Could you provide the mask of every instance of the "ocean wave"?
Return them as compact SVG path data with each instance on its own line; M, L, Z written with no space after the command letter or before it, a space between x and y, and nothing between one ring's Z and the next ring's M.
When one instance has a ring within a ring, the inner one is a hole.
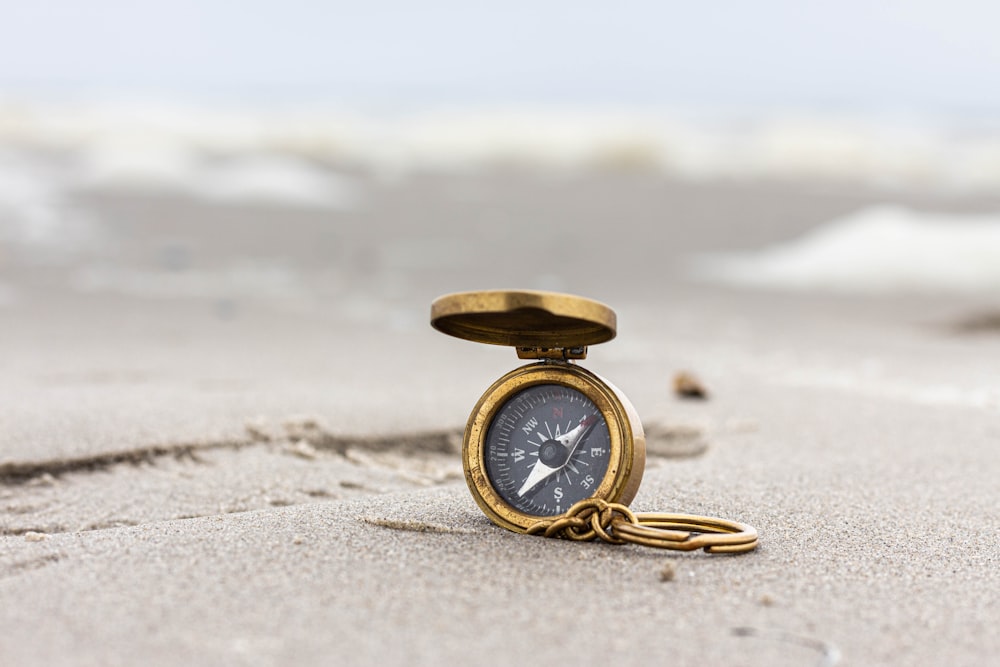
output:
M199 200L218 205L243 205L322 210L345 210L357 207L363 196L357 181L301 157L269 154L244 154L222 158L203 155L186 145L151 139L123 144L118 139L101 141L55 159L50 151L25 150L23 146L0 148L0 254L9 247L22 259L37 263L60 264L89 251L104 247L108 241L100 211L76 196L82 193L104 192L160 194Z
M82 165L78 181L74 184L77 189L150 192L190 197L225 204L260 204L299 208L342 209L354 208L358 199L358 186L346 178L292 156L250 155L226 159L206 159L184 146L157 142L152 145L106 145L95 147L88 151Z
M919 212L898 206L878 206L863 209L851 215L833 220L795 239L756 251L705 255L695 258L689 274L696 279L742 287L795 291L822 291L859 294L996 292L1000 287L1000 214L982 215Z
M369 169L378 174L392 176L415 170L461 170L509 165L548 169L630 169L651 170L687 179L737 178L830 179L882 187L913 187L978 191L1000 188L1000 127L910 118L821 114L779 114L743 119L665 111L591 111L545 108L472 108L389 114L368 114L341 109L287 110L253 110L161 104L113 104L43 105L0 103L0 144L91 152L98 168L105 168L109 152L117 161L127 154L144 176L175 177L181 172L198 168L195 157L275 154ZM315 202L318 190L296 184L295 193ZM113 183L123 185L120 169Z
M0 151L0 251L5 246L21 250L29 250L34 261L46 263L61 262L69 256L95 247L101 243L101 227L97 220L70 200L69 185L71 178L66 169L37 158Z

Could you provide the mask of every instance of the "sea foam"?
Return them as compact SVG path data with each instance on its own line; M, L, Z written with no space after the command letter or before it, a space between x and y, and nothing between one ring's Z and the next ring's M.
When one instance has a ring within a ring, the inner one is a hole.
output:
M282 182L272 194L278 199L326 205L342 202L336 194L322 194L316 174L306 174L310 161L369 169L377 174L394 176L416 170L467 170L501 165L562 170L593 169L647 169L686 179L761 178L836 180L885 188L914 187L961 191L994 191L1000 187L1000 128L994 123L891 116L808 113L729 117L672 110L597 110L533 107L426 109L376 114L336 107L299 109L241 109L161 103L48 104L0 102L0 144L79 151L92 155L91 164L105 180L112 168L115 186L155 175L164 182L193 181L203 166L198 157L236 158L266 155L300 159L295 165L253 167L251 174L220 176L223 186L196 188L200 196L230 198L233 191L254 192L262 181ZM123 154L129 154L137 173L123 173ZM230 177L254 187L230 186Z
M905 293L968 293L1000 290L1000 215L967 215L920 212L897 206L877 206L863 209L853 214L833 220L797 238L752 252L720 253L698 257L692 262L691 275L695 278L739 287L799 291L822 291L865 294Z
M101 242L100 224L90 215L71 202L67 192L72 177L66 170L35 157L0 151L0 253L5 247L13 249L22 258L28 250L33 261L45 263L59 262L80 251L95 247Z
M321 169L296 156L252 154L222 159L205 159L187 146L164 141L125 145L105 145L92 148L87 154L75 186L79 189L150 192L190 197L224 204L265 204L288 207L343 209L353 207L357 200L357 186L349 180L326 169Z

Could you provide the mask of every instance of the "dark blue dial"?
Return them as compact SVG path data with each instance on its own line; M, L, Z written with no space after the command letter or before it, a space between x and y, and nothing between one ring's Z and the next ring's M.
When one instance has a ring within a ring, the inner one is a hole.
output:
M523 513L536 516L553 516L566 511L572 504L592 496L607 472L610 455L610 435L605 418L593 401L576 389L557 384L539 384L519 391L500 407L488 429L484 455L487 475L492 486L504 501Z

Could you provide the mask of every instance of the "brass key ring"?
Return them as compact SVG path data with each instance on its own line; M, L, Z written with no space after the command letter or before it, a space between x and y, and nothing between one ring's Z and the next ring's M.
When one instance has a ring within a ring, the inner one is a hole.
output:
M625 505L608 502L598 498L590 498L577 503L561 516L536 522L527 529L527 534L541 534L547 537L561 537L578 541L587 541L597 538L612 544L629 543L658 548L687 551L701 549L712 554L748 552L757 547L757 531L751 526L728 520L694 515L667 513L634 513Z

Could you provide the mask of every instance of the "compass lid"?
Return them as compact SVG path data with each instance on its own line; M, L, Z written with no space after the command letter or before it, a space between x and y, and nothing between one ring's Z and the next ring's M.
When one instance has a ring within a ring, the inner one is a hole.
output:
M616 336L616 316L614 311L605 304L579 296L551 292L520 290L496 290L449 294L434 300L431 309L431 326L444 333L476 342L519 347L546 348L571 348L606 342Z

